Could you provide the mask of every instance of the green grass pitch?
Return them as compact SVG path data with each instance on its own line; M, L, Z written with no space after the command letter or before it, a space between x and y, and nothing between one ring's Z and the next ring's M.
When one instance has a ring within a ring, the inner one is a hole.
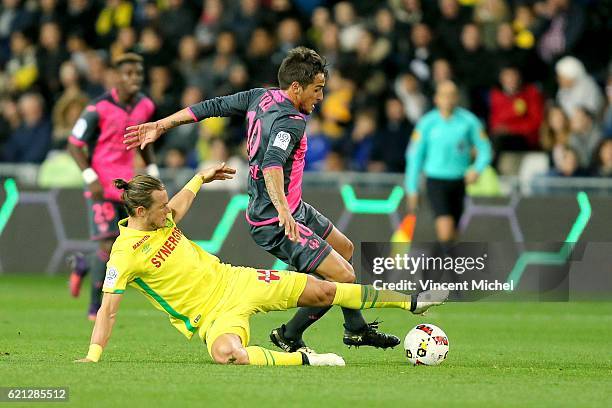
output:
M69 386L71 406L95 407L128 406L136 407L229 406L284 407L303 406L400 407L423 406L542 406L595 407L612 406L612 302L548 303L451 303L435 309L426 317L414 316L398 310L365 311L368 319L379 318L384 321L381 328L402 337L416 323L429 322L444 328L450 340L449 358L439 367L413 367L408 364L401 348L384 351L368 348L348 349L341 344L342 331L340 310L333 310L307 332L306 341L317 350L339 353L346 359L347 367L243 367L214 365L198 338L189 342L169 324L164 314L154 309L142 295L131 289L126 291L111 340L100 363L87 365L73 364L73 360L86 354L92 326L85 318L88 291L77 301L68 296L65 278L0 276L0 386ZM290 317L291 311L255 316L252 320L252 343L272 347L267 338L268 331ZM24 407L28 404L4 404Z

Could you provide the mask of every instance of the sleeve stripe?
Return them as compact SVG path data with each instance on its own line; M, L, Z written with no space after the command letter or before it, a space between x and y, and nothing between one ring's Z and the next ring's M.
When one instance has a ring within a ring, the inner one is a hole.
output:
M187 107L187 110L191 116L193 118L194 122L199 122L199 121L196 116L192 109L190 108L192 107Z
M72 135L68 137L68 142L78 147L82 147L86 146L86 142L80 140Z

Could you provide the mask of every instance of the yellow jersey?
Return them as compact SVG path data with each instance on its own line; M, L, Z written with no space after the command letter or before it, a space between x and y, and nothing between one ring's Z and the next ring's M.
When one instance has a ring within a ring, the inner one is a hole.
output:
M103 286L103 293L123 293L128 284L143 293L155 307L167 313L172 324L187 337L191 338L205 317L219 302L227 285L224 272L229 266L221 263L218 258L206 252L184 236L169 214L164 227L153 231L141 231L127 227L127 219L121 220L119 224L120 234L113 245Z

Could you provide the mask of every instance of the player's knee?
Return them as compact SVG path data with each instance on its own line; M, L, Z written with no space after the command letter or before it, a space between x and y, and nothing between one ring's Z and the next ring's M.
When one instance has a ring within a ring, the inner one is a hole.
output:
M248 355L246 351L243 347L239 347L232 344L221 343L213 345L212 353L212 357L215 362L219 364L248 364Z
M346 263L346 265L343 265L342 271L341 271L337 280L337 282L346 283L354 283L356 280L356 276L353 268L350 264Z

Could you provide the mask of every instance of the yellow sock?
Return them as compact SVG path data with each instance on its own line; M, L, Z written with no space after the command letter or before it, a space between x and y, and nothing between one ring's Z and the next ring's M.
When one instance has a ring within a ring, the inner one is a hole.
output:
M334 305L338 305L346 308L353 309L386 308L400 308L409 310L411 305L411 297L402 293L388 290L377 290L371 286L343 283L336 283L336 292L333 303Z
M269 350L258 346L248 346L246 349L249 359L249 365L268 365L289 366L302 365L302 354L299 352L288 353Z

